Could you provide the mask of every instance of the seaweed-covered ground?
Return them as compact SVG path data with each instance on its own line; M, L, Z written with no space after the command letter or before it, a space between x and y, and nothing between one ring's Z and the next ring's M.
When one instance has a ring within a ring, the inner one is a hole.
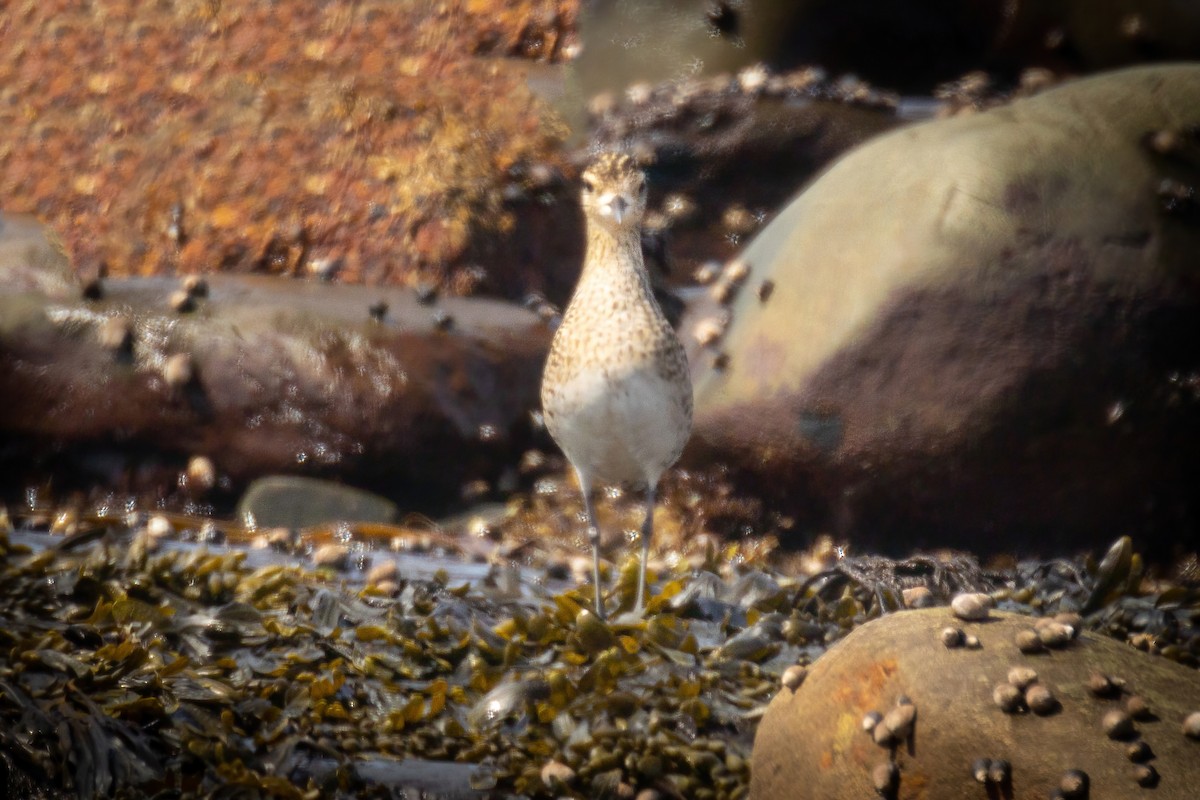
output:
M636 582L634 548L614 542L608 624L589 611L589 589L571 576L587 560L573 488L555 471L492 513L445 524L338 528L347 563L315 567L313 555L330 531L306 531L298 538L243 531L220 521L158 514L117 502L81 510L48 505L0 512L0 776L12 796L233 797L389 797L431 791L441 797L501 796L738 798L747 794L749 757L757 720L788 666L807 663L864 621L903 607L945 603L958 590L989 591L1003 608L1035 615L1079 612L1088 627L1193 667L1200 665L1200 583L1190 562L1169 578L1151 577L1125 538L1103 556L981 565L969 555L919 554L900 560L848 553L823 540L804 554L777 550L771 529L788 523L733 492L720 475L675 474L668 479L657 520L664 536L654 549L654 597L644 618L629 618ZM599 504L605 529L635 528L638 500L614 491ZM387 569L397 547L427 565L421 573ZM477 578L464 581L460 565L473 562Z

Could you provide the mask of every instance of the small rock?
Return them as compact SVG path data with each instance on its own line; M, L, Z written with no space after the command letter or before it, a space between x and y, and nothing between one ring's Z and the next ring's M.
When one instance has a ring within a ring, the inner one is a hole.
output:
M194 456L189 460L186 470L188 487L200 492L207 492L215 486L217 477L216 468L212 460L205 456Z
M724 326L719 319L712 318L701 320L696 324L693 332L697 342L703 347L707 347L715 343L721 336L724 332Z
M1001 683L994 688L992 697L996 706L1006 713L1015 713L1021 710L1024 700L1024 696L1021 690L1011 683Z
M977 649L981 647L981 643L978 637L973 634L967 634L964 638L964 645L969 649Z
M989 775L991 760L986 758L981 758L974 761L972 765L972 775L975 781L980 784L987 784L989 780Z
M916 707L910 703L906 703L896 706L887 712L883 718L883 723L895 738L903 740L909 736L912 730L916 715Z
M736 287L724 279L720 279L713 283L709 291L711 298L716 302L723 305L728 304L736 292Z
M916 586L903 589L902 595L906 608L924 608L931 607L935 601L931 591L926 586Z
M83 284L81 293L83 298L89 300L98 300L102 298L104 293L103 281L98 275L88 280Z
M191 358L188 354L178 353L167 358L162 367L162 375L167 385L173 389L179 389L191 383L194 377L194 370Z
M1089 690L1094 696L1104 698L1111 697L1119 692L1119 688L1108 675L1093 672L1090 676L1087 685Z
M400 592L400 587L397 582L389 580L383 580L374 585L375 590L381 594L387 596L395 596Z
M757 291L757 296L760 303L766 303L774 292L775 284L773 280L769 279L764 279L760 284ZM926 606L912 606L915 607L928 607ZM932 602L932 594L929 595Z
M794 693L803 682L807 674L807 670L804 666L798 665L790 665L783 673L781 677L781 682L783 686Z
M118 315L106 318L99 326L97 330L97 338L102 348L115 352L126 352L131 349L133 339L131 326L127 318Z
M894 761L888 760L877 765L872 772L872 781L876 792L882 797L891 797L898 786L900 777L899 769Z
M861 724L862 729L868 733L872 732L882 720L882 715L876 711L871 711L864 715Z
M1182 727L1183 734L1191 739L1200 740L1200 711L1196 711L1188 715L1183 722Z
M1126 754L1130 761L1140 763L1148 760L1154 757L1153 751L1146 741L1140 739L1131 743L1126 750Z
M1008 682L1019 689L1024 690L1038 681L1038 673L1029 667L1021 666L1014 666L1009 671L1007 675Z
M169 306L175 311L179 313L187 313L193 311L196 306L194 297L185 290L181 289L172 293L168 300Z
M194 298L203 298L208 296L209 292L209 288L207 282L203 277L196 275L187 275L182 282L182 289L189 295Z
M1135 727L1131 718L1125 711L1113 710L1105 714L1100 725L1106 736L1112 739L1123 739L1131 737L1135 732Z
M941 640L944 646L950 649L960 647L963 643L964 637L962 629L951 627L947 627L941 631Z
M702 263L693 273L692 278L697 284L704 285L710 284L719 276L721 269L720 262L712 261Z
M159 515L155 515L150 518L146 525L146 531L149 536L155 539L162 539L173 534L174 529L171 523L165 516Z
M1062 777L1060 781L1060 789L1064 797L1073 799L1078 798L1084 798L1087 796L1089 787L1089 779L1087 774L1080 770L1068 770Z
M1072 628L1052 620L1040 621L1035 628L1038 636L1042 643L1050 648L1060 648L1066 646L1073 638Z
M1074 635L1078 635L1082 628L1083 624L1083 620L1080 614L1073 612L1061 612L1053 617L1054 620L1071 628Z
M1159 775L1154 767L1148 764L1137 764L1134 768L1134 777L1139 786L1146 788L1151 788L1157 785L1159 779Z
M733 259L725 265L722 275L732 285L737 286L741 284L748 276L750 272L750 265L744 259Z
M1015 636L1014 639L1016 645L1021 652L1028 654L1044 652L1045 646L1035 630L1029 629L1019 631Z
M978 593L962 593L955 596L951 602L951 609L958 618L969 621L979 621L988 619L991 600L986 594Z
M395 560L382 560L377 563L367 572L366 579L367 583L376 585L388 581L395 581L398 574L398 568Z
M1125 700L1125 710L1133 719L1145 721L1153 717L1144 698L1138 695L1133 695Z
M391 523L399 512L393 502L365 491L331 481L297 476L266 476L257 479L250 485L238 503L236 516L245 526L265 528L282 527L297 529L328 523Z
M348 550L345 545L337 543L327 543L315 549L312 555L312 564L318 568L330 568L339 570L345 567L348 556Z
M266 545L272 549L286 552L290 550L294 542L294 538L290 529L286 527L276 527L267 530L264 535Z
M1008 761L1001 759L996 759L991 761L988 771L988 778L989 782L997 786L1005 786L1010 782L1011 776L1011 766Z
M871 732L874 742L881 747L889 747L895 743L895 738L888 726L882 722L876 724Z
M1025 691L1024 701L1032 711L1040 716L1052 714L1060 708L1060 704L1049 688L1039 684L1034 684Z
M568 785L574 781L576 774L572 768L561 762L553 760L546 763L541 770L541 779L548 788L559 789Z
M438 292L437 287L433 282L421 281L414 289L416 299L419 304L427 306L436 302L438 298Z

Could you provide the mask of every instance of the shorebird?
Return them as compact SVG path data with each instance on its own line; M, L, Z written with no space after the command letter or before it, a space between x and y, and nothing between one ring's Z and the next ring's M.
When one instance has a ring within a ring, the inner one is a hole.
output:
M653 296L641 249L640 233L647 197L646 177L627 155L610 153L600 156L582 175L581 201L586 221L587 238L583 268L574 293L553 340L544 371L541 394L545 425L576 471L583 497L589 538L592 546L596 614L605 618L601 589L599 548L600 538L591 492L597 483L642 485L646 490L646 513L641 533L641 554L636 613L643 611L646 593L646 564L651 537L657 484L663 473L677 460L690 434L693 400L691 379L684 349Z

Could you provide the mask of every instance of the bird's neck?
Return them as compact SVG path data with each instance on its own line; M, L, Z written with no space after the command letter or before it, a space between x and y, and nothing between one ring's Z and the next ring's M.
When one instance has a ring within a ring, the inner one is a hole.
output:
M640 235L637 228L628 228L615 232L599 224L589 221L584 266L581 281L588 280L594 277L606 276L610 279L620 274L638 278L645 275L645 268L642 255Z

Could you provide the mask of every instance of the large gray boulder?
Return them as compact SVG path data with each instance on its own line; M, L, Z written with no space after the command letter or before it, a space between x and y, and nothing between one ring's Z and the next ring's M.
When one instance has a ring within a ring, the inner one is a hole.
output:
M723 338L692 350L697 405L693 460L718 454L767 480L797 513L800 531L824 528L904 549L916 543L957 541L986 548L1055 537L1090 543L1133 531L1176 546L1195 546L1199 500L1191 480L1200 459L1200 213L1195 188L1200 181L1200 65L1171 65L1122 71L1080 81L985 113L916 125L880 137L840 159L789 205L743 252L750 274L732 299L694 303L687 326L693 342L710 340L728 316Z

